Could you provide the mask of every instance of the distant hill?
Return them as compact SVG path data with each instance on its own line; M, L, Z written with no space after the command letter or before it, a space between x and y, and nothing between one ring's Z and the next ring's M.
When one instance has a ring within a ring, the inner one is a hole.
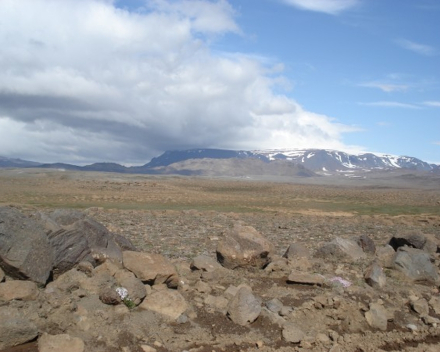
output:
M431 164L414 157L372 153L350 154L339 151L320 149L304 149L264 150L242 151L215 149L191 149L185 150L167 151L161 155L152 159L149 163L139 166L126 167L115 163L96 163L84 166L60 163L42 164L37 162L0 157L0 167L36 167L68 170L148 174L167 174L221 176L240 176L255 175L300 176L304 177L320 175L335 175L353 172L361 173L376 170L390 170L397 169L440 173L440 165Z
M36 167L40 165L41 165L41 163L30 161L20 159L8 158L0 156L0 167L19 167L17 168L24 167Z

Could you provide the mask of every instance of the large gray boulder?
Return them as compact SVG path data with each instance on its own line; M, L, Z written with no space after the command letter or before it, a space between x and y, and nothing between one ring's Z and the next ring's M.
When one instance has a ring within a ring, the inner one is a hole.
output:
M10 277L21 279L28 279L41 284L45 284L49 277L51 272L54 260L54 252L43 228L38 222L25 216L16 209L7 207L0 207L0 266Z
M398 234L392 237L389 242L389 245L392 246L395 251L401 247L406 246L414 248L421 249L430 253L435 253L438 249L439 240L433 235L424 234L420 231L407 231Z
M122 250L129 249L133 251L134 247L128 239L123 238L110 232L106 227L82 213L74 210L62 209L58 209L48 213L39 212L36 216L44 226L47 232L47 236L54 250L55 257L54 262L54 271L57 273L63 273L69 270L74 266L82 261L88 261L95 264L96 262L100 263L108 259L122 263Z
M236 224L232 229L225 234L223 239L219 241L217 248L217 258L220 264L229 269L233 269L239 267L253 267L262 268L270 262L270 257L274 251L274 246L255 229L250 226L243 226L240 224Z
M350 262L359 260L365 258L366 256L362 248L358 244L357 242L353 240L337 237L331 241L326 243L315 252L315 257L322 258L327 260L336 261Z
M439 276L436 267L431 263L430 256L428 253L422 250L405 246L400 248L399 247L394 260L394 264L396 269L402 272L408 277L416 281L425 281L430 283L435 284L439 283Z

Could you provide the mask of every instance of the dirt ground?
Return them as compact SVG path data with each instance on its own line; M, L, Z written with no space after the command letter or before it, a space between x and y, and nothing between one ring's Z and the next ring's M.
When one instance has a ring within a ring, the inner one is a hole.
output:
M290 243L301 242L313 252L323 243L338 237L349 238L366 234L379 246L385 245L392 236L404 231L414 231L440 236L440 183L437 178L392 176L388 175L374 179L342 182L338 180L321 178L312 180L267 180L177 177L72 172L32 169L0 169L0 205L13 205L30 214L36 210L56 208L75 208L83 211L116 233L126 236L142 251L163 254L182 267L197 255L204 254L214 257L217 244L223 233L237 221L254 227L275 245L277 255L283 255ZM182 293L187 300L195 303L196 317L193 322L204 329L200 336L191 336L197 330L189 323L172 326L169 333L174 336L156 350L177 351L180 342L186 341L185 349L192 351L371 351L431 351L440 350L440 327L430 326L415 332L405 328L409 318L421 320L409 307L400 313L406 317L400 324L398 309L394 301L404 301L414 292L420 295L438 295L438 288L406 283L400 276L389 273L387 288L380 292L369 291L362 279L362 273L368 263L346 264L320 262L308 269L314 272L339 273L355 284L349 289L341 293L338 288L330 288L287 284L283 273L263 273L240 269L209 283L214 293L231 285L250 284L254 293L266 301L275 297L293 309L300 308L290 317L298 319L313 336L321 336L300 345L292 345L281 338L280 328L267 317L261 317L250 327L239 327L218 311L206 309L202 295L194 290ZM363 318L362 314L372 300L381 300L394 309L394 318L389 321L387 331L376 331L365 324L349 323ZM337 311L332 307L313 308L319 296L335 299L340 296L348 302L346 308ZM7 352L36 351L35 343L21 349L11 349ZM184 273L191 283L200 279L193 273ZM319 333L331 336L329 343ZM345 313L350 316L331 316Z

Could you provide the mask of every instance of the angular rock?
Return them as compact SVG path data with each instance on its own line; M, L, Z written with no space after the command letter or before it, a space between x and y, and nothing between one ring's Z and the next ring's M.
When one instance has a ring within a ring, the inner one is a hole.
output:
M322 286L325 280L326 279L322 276L323 275L306 273L294 270L295 271L292 271L288 277L287 282L288 283L304 284L309 285L317 285Z
M156 291L146 297L139 307L141 309L153 311L160 314L169 320L174 321L190 307L184 298L178 291L165 289L167 290Z
M383 271L382 267L376 262L375 262L369 266L366 270L364 274L364 277L367 284L374 288L382 288L385 286L386 282L386 276Z
M384 331L386 331L387 327L387 312L385 308L381 305L376 303L372 303L371 305L370 303L370 310L365 313L365 317L369 325L373 328L378 329Z
M275 298L266 302L265 304L268 310L274 313L279 313L283 307L283 303L279 300Z
M376 250L376 258L381 265L386 268L393 268L394 266L394 261L396 254L395 250L391 246L387 244L386 246L380 247Z
M293 323L289 323L285 324L282 331L282 335L285 341L293 343L300 343L305 337L305 333Z
M287 322L286 319L285 319L278 314L273 312L268 309L264 307L263 307L260 315L262 318L266 318L267 319L273 324L275 324L282 328Z
M215 259L205 255L199 255L193 259L189 267L193 270L202 270L208 272L212 272L222 267L221 266Z
M399 247L395 257L394 264L396 269L402 272L408 277L416 281L425 281L430 283L435 284L439 282L439 276L435 267L431 262L430 255L422 250L405 246L406 247Z
M274 252L274 248L272 244L260 234L257 230L250 226L243 226L239 224L236 224L233 229L227 232L222 240L219 241L217 248L217 261L223 266L229 269L233 269L239 267L253 267L262 268L270 262L270 255Z
M38 296L39 293L37 285L33 282L29 281L14 280L12 281L8 281L0 284L0 301L22 300L24 301L35 300Z
M111 305L115 305L119 304L123 301L122 300L115 288L103 288L99 294L99 298L104 304Z
M283 257L288 259L305 258L310 258L310 252L307 247L306 247L301 243L297 242L290 245L284 254Z
M241 287L229 303L227 309L229 318L235 323L243 326L251 323L257 319L261 312L261 300L253 295L252 291L246 287Z
M32 219L28 218L15 209L6 207L0 207L0 266L9 276L20 279L28 279L41 284L45 284L48 279L52 269L54 256L52 248L42 227L39 223Z
M413 310L417 313L422 316L425 316L429 314L429 306L427 300L423 298L416 300L411 302L411 306Z
M0 350L19 345L34 339L34 338L38 336L38 328L31 322L25 318L19 310L8 307L0 307Z
M84 342L79 338L71 336L67 334L51 335L44 333L38 340L38 348L39 352L61 352L59 351L68 352L83 352L85 347Z
M394 236L390 239L389 244L396 252L398 248L405 246L411 247L419 249L423 249L424 246L427 240L425 236L422 232L416 231L409 232L404 232Z
M325 244L315 252L315 257L322 258L327 260L336 261L354 261L365 258L364 252L355 241L342 238L338 237L333 240Z
M376 247L374 242L368 235L362 234L364 235L359 236L356 241L359 247L361 247L364 252L370 254L374 254L376 251Z
M128 239L123 240L121 236L113 234L103 225L88 217L83 213L77 211L64 209L58 209L48 213L38 212L37 217L41 223L45 226L49 240L54 249L55 255L54 267L57 273L63 273L69 270L75 265L82 261L96 262L101 263L108 259L118 262L122 262L122 253L121 248L130 248L134 247Z
M197 292L201 293L205 293L209 294L212 290L211 286L208 284L200 280L195 284L194 288L195 288Z
M152 285L165 283L170 288L177 288L179 279L176 269L172 263L160 254L152 254L130 251L123 251L123 263L124 267L134 273L136 277L145 283L152 284Z
M0 268L0 283L4 281L5 277L5 275L4 271Z
M204 303L215 308L219 311L226 313L229 301L225 298L221 296L217 296L209 295L204 299Z
M140 279L136 278L134 274L128 271L123 270L119 270L114 276L120 286L128 290L128 298L133 301L136 305L140 304L147 294L145 286Z
M429 301L429 306L433 309L436 314L440 314L440 297L438 297L432 296Z

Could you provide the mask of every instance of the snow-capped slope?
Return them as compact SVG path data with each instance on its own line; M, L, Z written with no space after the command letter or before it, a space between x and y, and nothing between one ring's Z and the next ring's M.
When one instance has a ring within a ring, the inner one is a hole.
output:
M319 149L298 150L294 149L292 150L271 150L251 151L255 154L264 156L271 160L287 160L301 164L307 168L316 171L331 171L362 170L385 169L390 169L403 168L421 171L428 171L440 169L440 165L430 164L414 157L389 155L390 154L382 154L364 153L355 155L339 151Z

